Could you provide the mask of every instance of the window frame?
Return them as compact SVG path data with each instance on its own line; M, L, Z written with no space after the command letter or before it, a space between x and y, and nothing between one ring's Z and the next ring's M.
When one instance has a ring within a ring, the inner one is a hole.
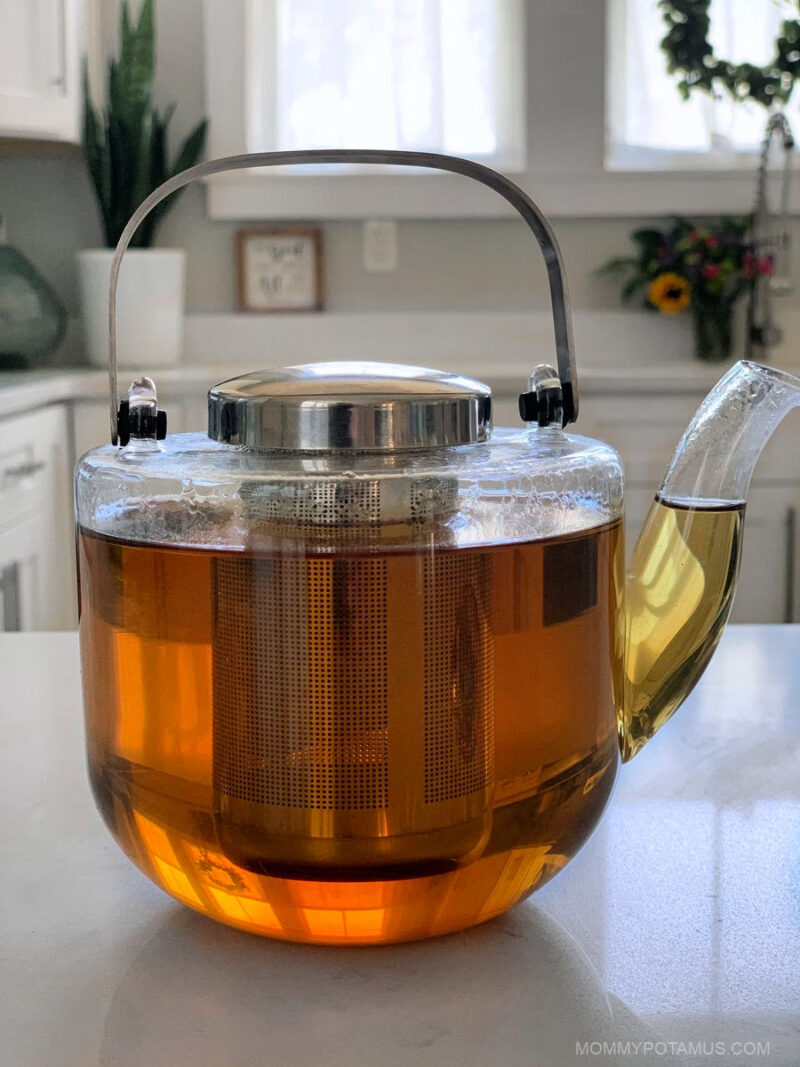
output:
M524 0L525 16L535 2L537 18L524 18L525 63L523 72L526 158L524 170L511 176L553 217L630 217L675 213L699 214L746 213L753 198L756 157L738 157L736 168L711 169L707 166L681 165L680 153L663 154L658 169L642 169L633 159L631 167L610 169L606 100L613 87L607 60L609 34L621 0ZM447 174L382 172L317 174L254 170L216 176L208 180L208 213L213 220L270 219L459 218L502 217L513 212L503 200L481 186ZM209 158L245 151L248 88L245 83L248 0L205 0L206 53L207 102L211 121ZM800 182L794 185L791 212L800 213Z

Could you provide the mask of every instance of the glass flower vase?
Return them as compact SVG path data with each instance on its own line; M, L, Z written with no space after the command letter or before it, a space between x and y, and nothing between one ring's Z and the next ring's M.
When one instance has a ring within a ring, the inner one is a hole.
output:
M692 307L695 347L695 355L697 359L708 362L725 362L731 360L733 347L733 304L728 301L716 301L712 302L696 302Z

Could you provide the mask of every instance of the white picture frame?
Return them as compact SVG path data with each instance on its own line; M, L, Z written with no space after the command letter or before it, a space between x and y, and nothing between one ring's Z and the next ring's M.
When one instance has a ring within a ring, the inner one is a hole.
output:
M237 231L238 306L240 311L258 313L320 311L323 305L322 276L322 230L314 225L288 228L250 228Z

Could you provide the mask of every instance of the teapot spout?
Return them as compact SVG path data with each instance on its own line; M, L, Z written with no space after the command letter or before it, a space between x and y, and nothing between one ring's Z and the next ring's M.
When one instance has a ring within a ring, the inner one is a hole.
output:
M633 757L678 708L700 678L717 645L731 609L741 553L743 521L748 488L758 458L772 434L789 410L800 405L800 380L780 370L749 362L739 362L725 375L701 405L680 442L635 547L625 586L625 664L619 734L624 761Z

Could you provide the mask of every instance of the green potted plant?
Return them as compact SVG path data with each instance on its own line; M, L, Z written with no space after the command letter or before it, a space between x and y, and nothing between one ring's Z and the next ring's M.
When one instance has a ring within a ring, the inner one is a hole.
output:
M79 253L79 273L87 354L91 362L103 365L107 362L107 303L112 253L130 216L148 194L172 175L196 164L204 149L207 125L204 120L192 131L170 163L167 134L175 106L160 114L153 102L156 58L154 0L144 0L137 19L132 18L128 0L121 0L119 57L109 60L105 107L97 108L91 98L88 75L84 68L83 145L90 177L98 199L106 245L104 249L85 250ZM151 247L159 224L175 201L175 196L152 212L136 234L121 269L118 301L119 363L152 366L178 362L182 350L185 271L185 251Z

